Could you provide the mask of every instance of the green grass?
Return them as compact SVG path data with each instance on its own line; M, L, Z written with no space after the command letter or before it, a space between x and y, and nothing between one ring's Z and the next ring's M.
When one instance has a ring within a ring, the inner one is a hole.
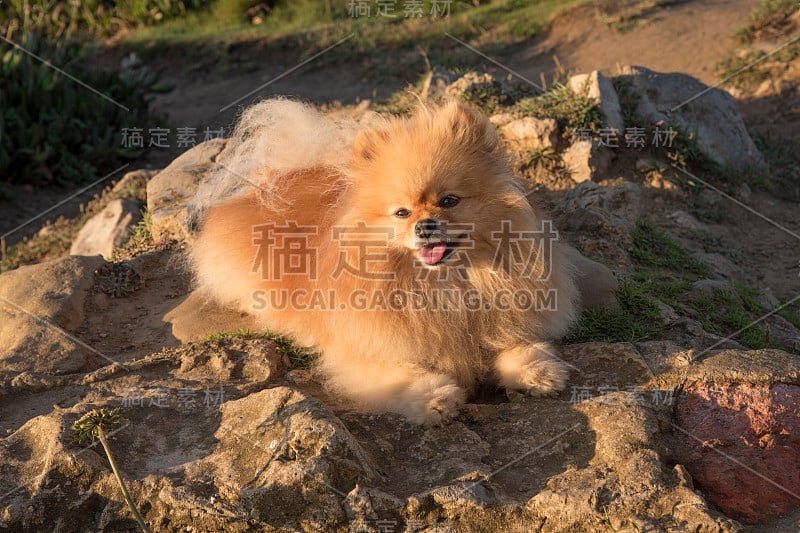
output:
M528 116L553 118L557 120L562 129L563 135L568 138L572 130L585 128L597 131L601 124L601 119L598 102L585 95L576 94L565 84L556 84L540 95L522 99L516 105L516 109L521 113Z
M633 231L634 245L631 255L639 266L632 279L636 287L647 296L658 300L672 307L679 315L699 319L706 331L724 337L750 325L754 321L769 312L757 302L758 291L745 285L733 283L732 290L727 291L716 289L709 292L692 291L692 282L711 277L708 269L690 256L688 252L673 241L662 231L647 223L639 223ZM761 325L756 325L743 330L735 339L748 348L757 349L772 347L787 349L770 340L766 329ZM787 315L792 316L792 312L788 310Z
M490 115L500 112L501 108L509 106L513 103L512 97L504 90L500 82L495 80L490 83L483 83L475 84L459 95L459 99L473 106L481 109L485 114Z
M175 44L196 41L226 41L251 38L290 39L303 45L307 51L319 50L351 34L355 34L337 53L365 52L390 54L390 50L401 48L413 51L417 46L425 48L435 43L446 46L451 51L454 43L443 34L450 33L461 39L482 39L489 36L493 43L514 43L538 34L558 12L581 3L586 0L496 0L475 5L467 2L451 2L449 17L430 17L431 1L424 1L424 17L405 17L402 2L395 2L395 17L375 16L376 2L371 2L371 17L353 17L348 12L349 0L314 1L310 0L280 1L259 25L253 25L245 14L247 8L260 2L236 0L218 0L203 9L191 11L181 18L168 20L161 24L143 28L126 38L128 43L160 43Z
M278 352L286 355L290 363L290 369L308 369L312 367L317 359L318 355L304 348L296 346L292 341L283 336L267 332L254 332L248 329L239 329L233 331L216 333L207 335L204 340L208 341L225 339L230 338L255 339L265 339L273 342Z
M136 224L130 228L130 238L125 245L125 248L130 248L140 246L145 243L152 241L153 237L151 227L152 229L152 217L150 211L146 208L142 210L142 219Z
M639 222L632 232L634 245L630 255L641 264L650 267L658 267L680 272L686 272L707 277L709 273L708 268L692 257L689 252L672 241L664 232L647 222Z
M733 283L730 290L693 291L692 284L696 281L711 277L708 269L677 244L664 232L651 224L643 222L637 225L632 232L634 243L631 253L636 271L629 279L623 280L617 292L620 309L597 309L584 312L573 332L564 341L569 343L582 342L636 342L656 338L662 318L658 300L669 306L679 315L699 320L706 331L725 338L745 327L734 339L750 349L774 348L789 349L770 339L766 328L760 324L748 327L755 320L765 315L768 311L757 302L758 291L745 285ZM778 314L796 325L800 324L800 316L795 309L786 308Z
M687 300L687 305L700 314L703 327L705 331L724 337L743 328L747 328L739 334L736 338L740 343L752 349L759 349L771 347L779 348L780 346L770 342L766 330L759 326L748 327L754 320L763 314L764 310L753 301L748 301L749 296L741 297L748 294L750 290L736 285L735 292L716 290L707 295L691 295Z
M105 72L82 63L87 53L84 46L73 43L53 43L30 34L20 40L22 46L48 59L85 83L101 92L105 97L96 95L49 67L19 51L0 42L0 77L3 81L0 93L0 181L12 184L53 185L72 185L90 181L120 166L121 161L139 155L121 148L119 135L122 128L146 128L155 124L157 118L150 115L148 108L150 94L157 83L157 78L151 75L123 76L117 72Z
M96 37L108 37L123 29L155 24L185 14L190 10L203 4L202 0L128 0L122 1L86 0L76 1L54 0L6 0L0 3L0 22L6 29L28 31L54 39Z
M593 342L640 342L651 338L658 332L661 315L658 305L638 283L626 280L622 282L616 293L620 309L594 309L585 311L581 316L574 330L564 341L568 343Z

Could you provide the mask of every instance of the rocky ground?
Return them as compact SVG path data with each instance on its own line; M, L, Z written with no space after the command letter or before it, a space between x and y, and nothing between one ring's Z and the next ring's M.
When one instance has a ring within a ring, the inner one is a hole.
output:
M484 389L451 425L441 428L416 427L393 415L365 415L323 390L306 355L283 340L261 333L252 318L217 306L193 291L182 253L192 232L186 210L199 182L225 157L225 140L210 141L182 155L161 172L132 172L107 193L73 245L74 256L22 267L0 275L0 526L9 531L133 531L137 528L100 448L73 443L71 425L92 408L120 408L124 421L108 438L135 502L152 531L796 531L800 523L800 335L794 314L771 314L734 338L736 318L748 324L799 294L796 202L758 189L755 182L735 176L756 176L770 168L750 137L733 98L721 90L706 91L701 102L680 105L707 87L681 74L666 75L638 67L624 69L612 80L597 72L574 78L550 100L537 99L508 81L480 72L457 75L435 68L424 92L429 99L457 96L489 111L534 197L552 212L564 238L586 256L606 264L617 288L611 301L596 301L561 350L572 371L568 388L557 398L532 398ZM654 128L675 128L674 146L653 146ZM588 101L595 125L585 133L574 112ZM625 145L639 126L647 130L646 148ZM136 220L141 205L148 206L143 221ZM365 106L340 112L364 114Z

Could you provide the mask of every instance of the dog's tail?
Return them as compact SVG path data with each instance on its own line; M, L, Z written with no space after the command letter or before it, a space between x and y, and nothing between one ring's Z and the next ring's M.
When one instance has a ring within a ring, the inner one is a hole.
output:
M281 201L274 192L281 178L290 171L305 168L321 166L343 168L347 163L359 125L355 120L343 119L335 120L323 115L310 105L286 99L269 99L252 106L243 112L235 129L225 148L218 158L216 167L200 185L197 195L190 209L191 217L198 221L206 209L249 188L258 187L263 202Z

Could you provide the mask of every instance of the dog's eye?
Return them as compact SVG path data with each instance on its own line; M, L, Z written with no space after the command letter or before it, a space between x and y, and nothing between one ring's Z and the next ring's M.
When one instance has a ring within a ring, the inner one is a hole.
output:
M447 195L439 200L438 206L444 208L450 208L456 206L460 201L460 197L453 195Z
M398 217L399 218L405 218L409 217L411 213L408 209L404 208L401 208L396 211L395 210L394 216Z

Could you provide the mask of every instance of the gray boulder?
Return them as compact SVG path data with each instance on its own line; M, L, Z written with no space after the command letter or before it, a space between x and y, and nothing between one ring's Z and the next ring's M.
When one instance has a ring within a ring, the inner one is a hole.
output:
M699 149L707 156L718 164L738 169L765 168L764 160L747 131L735 99L725 91L707 86L691 76L681 73L659 73L640 66L627 66L621 70L620 75L630 82L639 99L636 112L650 124L661 124L664 129L673 124L694 135Z

